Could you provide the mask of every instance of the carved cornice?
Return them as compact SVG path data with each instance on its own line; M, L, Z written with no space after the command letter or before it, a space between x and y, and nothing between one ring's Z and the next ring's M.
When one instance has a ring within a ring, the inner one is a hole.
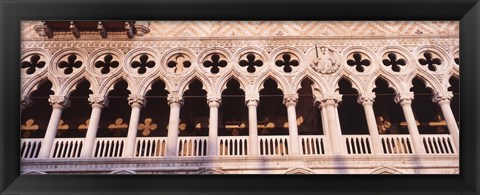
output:
M146 102L146 100L143 95L134 94L130 94L128 98L128 102L131 107L141 107L145 106Z
M61 110L70 106L70 100L66 97L64 96L50 95L50 98L48 100L50 104L55 109L61 109Z

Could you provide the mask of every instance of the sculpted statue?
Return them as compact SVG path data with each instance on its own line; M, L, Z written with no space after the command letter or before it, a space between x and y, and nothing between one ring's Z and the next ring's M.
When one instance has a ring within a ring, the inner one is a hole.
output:
M316 57L314 57L313 62L309 65L316 71L325 74L329 74L334 72L338 69L337 60L335 55L334 52L327 48L322 46L318 50L317 45L315 45L315 53Z

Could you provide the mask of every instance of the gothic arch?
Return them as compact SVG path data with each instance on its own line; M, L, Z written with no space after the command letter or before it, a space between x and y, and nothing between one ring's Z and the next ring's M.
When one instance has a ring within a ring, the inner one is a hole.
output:
M21 84L24 86L21 90L21 93L22 97L30 97L31 93L36 90L40 84L46 80L48 80L52 83L52 87L51 89L54 93L55 94L59 94L60 89L59 88L59 84L57 78L52 75L49 73L45 74L44 74L40 77L36 77L38 78L28 80L25 84Z
M290 93L289 87L288 87L287 83L288 83L285 79L285 78L277 76L272 70L269 70L269 71L265 73L258 77L257 78L256 82L255 80L254 89L255 89L254 93L259 94L260 92L264 87L263 85L265 81L269 78L273 79L278 85L278 87L283 93L284 94Z
M374 169L369 173L372 174L406 174L402 172L395 168L391 167L381 166L383 167L379 167Z
M316 173L312 170L308 168L300 167L293 167L295 168L291 168L286 171L285 174L314 174Z
M234 79L240 83L240 89L244 90L245 94L251 88L248 81L241 73L237 72L237 70L233 69L229 71L231 72L224 75L220 78L217 81L213 88L213 94L217 94L218 95L222 93L226 88L227 83L232 79Z
M202 84L202 89L203 89L208 93L206 94L211 94L212 89L211 88L211 84L207 78L202 74L197 73L199 72L195 72L195 73L189 76L182 79L179 83L178 92L183 95L186 90L188 90L188 86L194 79L198 79Z
M446 90L436 78L428 74L425 74L421 72L417 72L417 74L410 74L404 81L406 85L409 88L405 91L410 91L410 88L414 87L412 82L415 77L417 77L419 78L425 83L426 87L431 89L433 93Z
M106 96L112 90L113 90L115 84L122 79L126 81L128 85L126 89L130 91L130 94L137 94L136 86L134 82L133 83L133 79L126 75L122 73L123 74L119 74L114 77L111 77L110 81L101 88L99 89L98 94Z
M306 72L300 74L295 77L292 83L292 92L296 92L301 88L301 84L304 80L308 78L309 79L313 82L314 89L315 89L321 93L326 91L324 84L321 79L317 79L317 77L314 77L311 72L307 71L304 71Z
M156 75L155 76L148 78L145 79L142 83L138 90L138 93L145 96L148 91L151 90L152 86L152 84L156 82L157 80L161 80L164 84L165 82L165 90L171 93L171 88L172 90L171 84L169 81L164 79L166 77L164 77Z
M90 83L90 87L89 88L93 93L94 94L98 91L97 86L95 80L94 80L87 74L83 75L82 75L73 80L69 82L65 83L60 92L60 95L69 97L72 91L74 91L79 83L84 80L86 80Z
M333 86L334 91L338 91L339 87L338 85L339 81L343 78L347 80L352 84L352 89L353 87L356 91L357 89L358 94L361 94L366 92L366 88L364 84L355 76L343 74L341 74L341 75L335 78L332 83L334 84L334 88Z
M389 88L391 88L397 93L399 93L405 91L401 84L400 86L398 83L399 81L400 83L399 79L393 76L391 76L387 74L379 74L371 78L374 78L372 79L371 79L367 86L367 87L366 91L369 92L373 91L377 86L376 87L375 83L378 78L380 78L384 79L387 83Z

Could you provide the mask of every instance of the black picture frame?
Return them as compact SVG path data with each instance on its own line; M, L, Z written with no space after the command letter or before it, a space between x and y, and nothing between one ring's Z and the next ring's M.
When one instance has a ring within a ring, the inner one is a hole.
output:
M0 6L1 19L0 104L0 163L0 192L6 194L95 194L101 194L194 193L210 194L217 193L225 193L318 194L395 194L415 193L428 194L480 194L479 179L479 114L480 20L480 4L478 0L365 0L361 1L343 0L242 0L209 0L149 1L119 0L115 1L43 0L34 1L24 0L2 0ZM461 126L460 175L274 175L20 175L20 160L19 156L20 92L20 20L98 20L108 20L289 20L460 20L460 56L462 60L461 75L461 107L462 122Z

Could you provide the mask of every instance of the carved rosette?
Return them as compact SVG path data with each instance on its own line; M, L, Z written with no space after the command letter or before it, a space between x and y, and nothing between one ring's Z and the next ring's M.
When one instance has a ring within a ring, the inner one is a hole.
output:
M50 104L55 109L61 109L61 110L70 106L70 101L67 97L63 96L50 95L50 98L48 100Z
M296 106L296 105L298 101L298 94L285 94L284 97L283 103L288 107L292 106Z
M322 74L330 74L334 73L339 69L340 65L341 57L340 59L340 54L334 50L323 46L314 46L314 48L310 50L308 54L307 53L308 58L307 58L309 66L315 71Z
M105 96L101 95L96 95L90 94L89 98L88 99L89 103L93 106L91 107L97 107L101 109L101 108L109 106L108 105L108 100Z
M130 94L128 98L128 102L131 107L141 107L145 106L146 102L146 100L143 95Z
M412 92L407 92L403 93L399 93L395 96L394 100L395 102L401 104L399 105L411 104L411 103L414 98L414 93Z
M437 92L432 99L432 101L441 105L444 104L449 104L453 96L452 92L448 91L444 92Z
M373 105L373 104L375 100L375 93L362 93L364 94L360 94L357 100L357 102L363 105Z

